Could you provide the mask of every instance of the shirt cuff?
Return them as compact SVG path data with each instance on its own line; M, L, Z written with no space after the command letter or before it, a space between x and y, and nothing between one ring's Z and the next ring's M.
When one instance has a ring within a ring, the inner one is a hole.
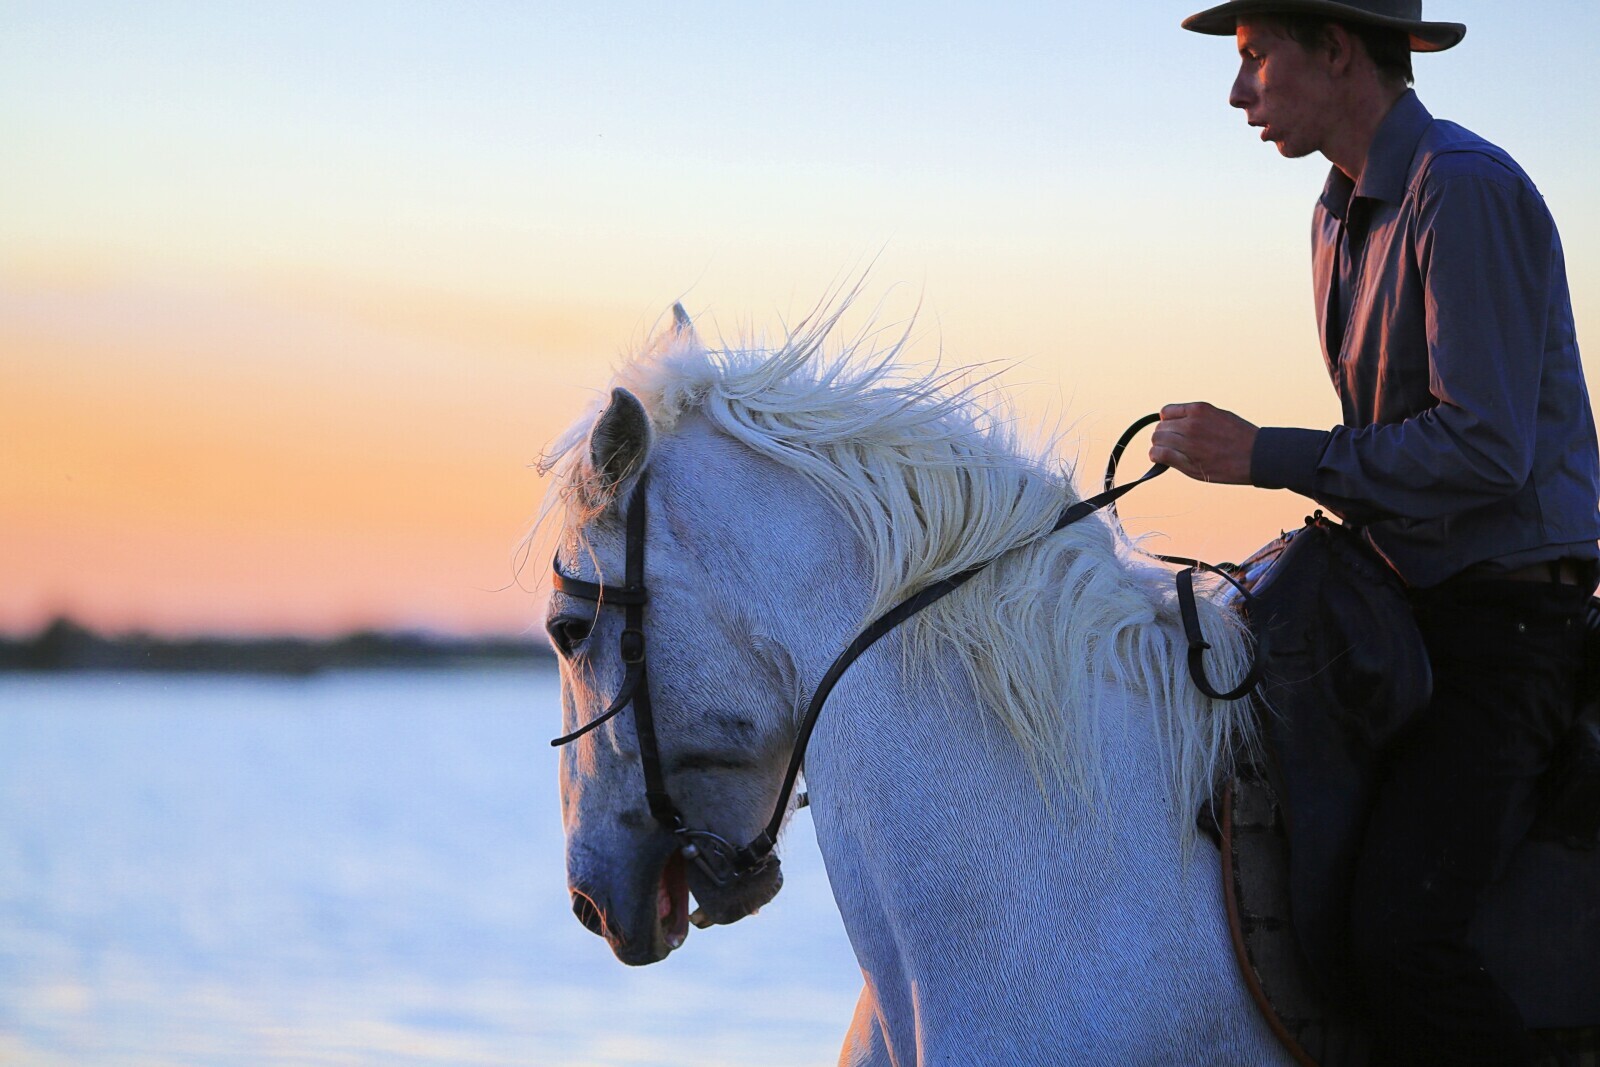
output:
M1312 487L1317 466L1331 436L1331 431L1280 427L1260 427L1256 436L1251 455L1251 484L1257 487L1271 489L1288 489L1308 495Z

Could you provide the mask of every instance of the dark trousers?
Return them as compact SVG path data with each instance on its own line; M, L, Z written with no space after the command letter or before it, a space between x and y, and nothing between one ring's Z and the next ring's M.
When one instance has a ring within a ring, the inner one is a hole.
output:
M1416 615L1434 667L1434 696L1428 708L1397 738L1390 752L1353 887L1351 933L1359 981L1375 1026L1373 1064L1532 1064L1533 1048L1515 1006L1485 971L1465 938L1486 886L1498 876L1535 817L1538 781L1573 722L1582 649L1580 618L1589 590L1563 585L1504 580L1452 583L1414 596Z

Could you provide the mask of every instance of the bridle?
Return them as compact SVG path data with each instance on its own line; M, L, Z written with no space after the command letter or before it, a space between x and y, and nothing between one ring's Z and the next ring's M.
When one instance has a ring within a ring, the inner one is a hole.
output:
M678 839L680 853L719 887L766 871L803 763L806 749L826 700L845 670L874 644L902 622L961 587L1001 557L995 557L925 587L869 623L833 661L813 691L799 727L772 816L759 834L745 845L736 845L711 831L690 827L667 791L657 739L648 674L643 612L649 598L644 582L644 565L648 472L641 473L627 503L624 585L593 583L562 574L558 558L552 561L553 589L569 596L624 610L624 627L617 646L626 670L620 690L605 711L576 730L551 742L556 748L571 743L617 715L631 703L648 808L655 821ZM1219 694L1205 679L1200 657L1210 646L1201 638L1192 585L1193 567L1204 565L1188 559L1157 557L1191 566L1178 575L1179 602L1190 646L1189 664L1198 686L1213 699L1238 699L1254 688L1260 673L1256 664L1238 688ZM1159 418L1151 414L1131 425L1113 448L1103 492L1065 508L1046 537L1110 505L1134 488L1166 472L1167 466L1158 464L1137 479L1119 486L1112 485L1117 464L1134 434Z

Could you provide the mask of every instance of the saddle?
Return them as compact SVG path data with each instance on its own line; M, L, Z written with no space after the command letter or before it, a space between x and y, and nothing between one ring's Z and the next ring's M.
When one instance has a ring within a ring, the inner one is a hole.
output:
M1378 778L1379 755L1387 741L1427 704L1433 683L1426 653L1398 577L1356 534L1317 513L1242 564L1238 578L1248 595L1240 605L1256 638L1262 679L1255 696L1262 750L1242 759L1236 777L1213 803L1222 849L1225 894L1240 968L1269 1023L1298 1062L1326 1067L1362 1067L1369 1057L1365 1025L1343 991L1349 889ZM1600 677L1593 677L1575 730L1546 780L1538 822L1482 905L1470 936L1488 968L1538 1033L1549 1063L1594 1063L1600 1044ZM1590 607L1591 674L1600 675L1600 605Z

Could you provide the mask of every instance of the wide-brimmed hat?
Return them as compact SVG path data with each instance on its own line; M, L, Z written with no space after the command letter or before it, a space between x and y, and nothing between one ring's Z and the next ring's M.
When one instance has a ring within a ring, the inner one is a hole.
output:
M1411 50L1426 52L1445 50L1460 42L1466 32L1464 24L1423 21L1421 0L1256 0L1232 0L1191 16L1182 22L1183 28L1199 33L1230 36L1235 33L1237 16L1255 14L1313 14L1332 20L1372 24L1409 33Z

